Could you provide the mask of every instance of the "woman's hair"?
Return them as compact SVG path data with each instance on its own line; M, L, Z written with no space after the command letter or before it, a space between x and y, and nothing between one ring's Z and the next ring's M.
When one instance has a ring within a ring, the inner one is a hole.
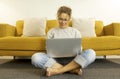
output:
M70 8L66 6L62 6L58 9L57 13L57 17L61 16L59 15L63 13L64 13L68 14L71 19L71 16L72 12L71 8Z

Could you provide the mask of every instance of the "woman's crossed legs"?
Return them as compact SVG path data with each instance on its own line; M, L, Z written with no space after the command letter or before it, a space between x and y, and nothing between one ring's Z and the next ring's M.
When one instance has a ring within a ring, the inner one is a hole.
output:
M37 67L41 68L46 69L46 76L50 76L58 74L61 74L65 72L77 73L78 75L82 75L82 68L85 68L86 67L93 62L94 62L94 61L96 57L95 51L91 49L90 49L83 51L83 53L81 54L76 56L71 62L64 66L56 61L56 60L50 57L46 54L44 53L42 53L38 52L40 53L35 53L32 57L32 64L36 67Z

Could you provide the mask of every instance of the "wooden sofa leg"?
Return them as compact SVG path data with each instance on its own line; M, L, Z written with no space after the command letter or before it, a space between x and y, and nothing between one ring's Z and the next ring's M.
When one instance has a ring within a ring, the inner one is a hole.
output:
M13 56L14 61L15 60L15 56Z
M106 60L106 55L104 57Z

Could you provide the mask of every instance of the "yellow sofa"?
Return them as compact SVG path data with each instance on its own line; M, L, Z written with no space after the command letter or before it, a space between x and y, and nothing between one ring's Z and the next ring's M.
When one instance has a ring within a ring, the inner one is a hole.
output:
M16 26L12 26L8 24L0 24L0 55L3 56L30 56L35 53L39 51L41 51L45 52L45 46L46 36L40 37L21 37L23 30L24 21L22 20L20 20L16 22ZM120 55L120 23L113 23L109 25L105 26L103 26L103 22L101 21L96 21L95 24L95 29L97 37L82 38L82 43L83 49L87 49L91 48L95 50L97 55L98 56L115 55ZM46 29L46 33L52 28L58 26L58 22L55 20L48 20L47 22ZM72 22L70 22L70 26L72 26Z

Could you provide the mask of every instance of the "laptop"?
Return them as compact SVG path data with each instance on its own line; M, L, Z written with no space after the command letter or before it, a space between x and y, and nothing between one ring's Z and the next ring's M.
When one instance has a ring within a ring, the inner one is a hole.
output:
M77 55L78 53L82 51L81 48L81 38L63 38L65 39L61 38L63 39L46 39L46 46L47 54L51 57L57 58L60 57L58 58L65 57L73 57Z

